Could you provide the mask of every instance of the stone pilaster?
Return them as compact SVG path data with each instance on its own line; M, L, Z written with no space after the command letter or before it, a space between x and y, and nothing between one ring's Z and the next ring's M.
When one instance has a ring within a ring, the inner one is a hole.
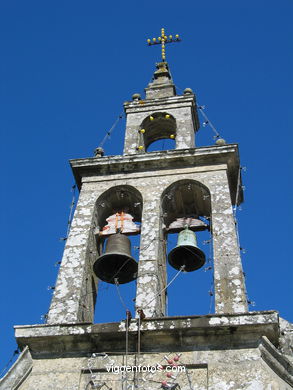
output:
M229 186L226 171L219 171L210 184L212 207L212 224L214 257L214 277L215 299L215 312L219 314L224 313L242 313L248 311L245 284L242 267L235 223L232 208Z
M67 241L58 275L54 293L48 315L48 324L67 323L92 322L94 314L94 305L96 294L96 279L92 271L92 262L97 255L93 237L93 215L95 203L95 194L82 190L78 202Z
M140 249L139 266L137 282L136 303L136 309L142 309L147 317L159 317L165 314L165 291L159 296L160 291L165 287L166 281L166 262L164 254L164 248L162 236L162 232L160 212L160 196L155 197L153 192L149 192L145 197L143 210Z

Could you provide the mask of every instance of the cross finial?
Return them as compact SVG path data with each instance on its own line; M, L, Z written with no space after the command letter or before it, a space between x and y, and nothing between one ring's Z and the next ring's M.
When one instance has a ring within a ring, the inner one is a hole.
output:
M165 29L163 27L161 30L161 36L157 38L149 39L148 38L147 42L149 46L161 44L162 57L162 61L165 62L166 58L165 49L165 44L174 42L178 42L181 41L178 34L175 35L175 39L174 40L172 35L167 36L165 33Z

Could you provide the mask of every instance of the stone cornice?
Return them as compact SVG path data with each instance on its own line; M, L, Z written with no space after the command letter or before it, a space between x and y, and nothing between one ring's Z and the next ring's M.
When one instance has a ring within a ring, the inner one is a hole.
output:
M201 147L189 149L177 149L164 151L143 153L128 155L109 156L78 159L70 160L70 164L78 187L81 188L81 183L83 178L88 177L116 174L124 174L136 172L155 171L163 171L172 167L174 170L182 168L193 167L208 167L212 165L222 165L226 163L232 201L234 205L236 195L238 175L240 164L239 159L238 144L228 144L230 145ZM243 200L242 188L239 188L239 205Z
M152 106L155 110L159 106L180 105L180 107L185 106L191 106L195 107L195 96L191 94L188 95L180 95L172 97L166 97L154 99L149 99L137 101L130 101L124 103L124 109L127 114L131 112L138 112L149 111Z
M143 320L140 327L141 339L141 352L167 351L171 344L174 350L193 350L195 345L199 348L217 349L226 348L256 347L261 337L265 336L274 344L278 344L279 330L279 320L277 311L266 311L237 314L228 314L216 315L152 318ZM96 352L105 352L122 353L125 349L125 321L115 323L93 324L86 323L74 324L15 326L16 339L21 348L28 346L32 354L40 357L62 353L66 355ZM129 327L129 352L135 352L137 347L138 320L131 320Z

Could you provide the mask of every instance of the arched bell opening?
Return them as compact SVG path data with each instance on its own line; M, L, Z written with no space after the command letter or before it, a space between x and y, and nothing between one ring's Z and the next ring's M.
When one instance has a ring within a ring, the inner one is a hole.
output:
M107 219L112 215L116 213L122 212L130 214L133 218L133 221L137 223L141 223L142 209L143 202L142 197L139 191L135 188L131 186L127 185L119 185L111 188L102 194L99 198L96 203L96 212L97 226L100 230L107 229L106 227L108 224ZM126 228L123 234L131 234Z
M168 315L178 315L178 302L176 297L184 291L184 299L181 303L180 314L188 315L195 314L206 314L211 310L212 288L211 284L213 279L212 270L212 256L211 247L212 243L210 234L211 214L211 204L210 193L207 187L200 183L194 180L181 180L174 183L166 189L162 195L162 210L163 230L166 242L167 262L168 264L167 269L168 281L176 277L176 279L168 289ZM182 273L177 278L176 273Z
M143 201L140 192L132 186L122 185L110 188L100 196L96 203L96 211L95 215L96 223L96 227L94 233L98 250L98 256L93 263L93 273L99 281L98 286L99 292L96 307L96 312L95 319L99 322L116 321L125 318L125 304L131 312L134 306L135 290L135 283L130 283L136 280L138 268L138 251L140 236L140 226L141 222ZM113 307L113 311L112 315L106 308ZM107 318L103 317L103 313L107 313Z
M157 112L152 114L145 118L141 124L139 131L139 144L138 149L142 151L147 151L162 150L163 145L163 150L174 149L176 148L176 134L177 130L176 119L170 114L166 112ZM158 145L157 149L150 149L150 146L155 144ZM161 140L163 140L166 142L157 143Z
M153 152L162 151L171 150L176 148L176 140L174 139L164 139L166 138L152 142L149 146L147 152Z

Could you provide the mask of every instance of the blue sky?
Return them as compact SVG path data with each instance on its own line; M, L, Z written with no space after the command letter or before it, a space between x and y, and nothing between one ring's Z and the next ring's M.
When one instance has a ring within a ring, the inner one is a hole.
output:
M168 34L181 34L182 43L167 46L167 58L179 93L188 86L195 91L199 103L206 106L205 112L228 143L239 143L242 165L248 168L243 175L245 202L238 214L240 240L247 253L242 256L249 298L257 304L251 310L277 309L284 318L293 321L292 296L292 194L290 166L292 162L292 0L270 1L201 1L161 2L145 1L109 2L64 0L46 2L13 0L0 2L0 78L2 187L1 196L1 254L2 262L0 288L1 311L0 332L0 368L4 367L15 348L13 325L42 323L41 316L47 312L52 294L46 287L55 284L58 268L53 265L61 259L64 243L58 240L65 235L72 193L73 178L67 161L72 158L90 157L123 109L122 104L136 92L143 93L154 71L154 63L160 59L159 47L147 47L146 38L158 37L162 26ZM211 272L203 270L180 276L169 290L169 314L207 314L210 309L210 295ZM118 321L125 316L114 287L103 283L99 294L96 321ZM121 120L104 147L107 155L122 154L125 121ZM198 146L213 145L213 133L209 127L201 127L196 140ZM134 283L120 290L130 306L135 287ZM198 242L208 255L208 246L202 245L202 236Z

